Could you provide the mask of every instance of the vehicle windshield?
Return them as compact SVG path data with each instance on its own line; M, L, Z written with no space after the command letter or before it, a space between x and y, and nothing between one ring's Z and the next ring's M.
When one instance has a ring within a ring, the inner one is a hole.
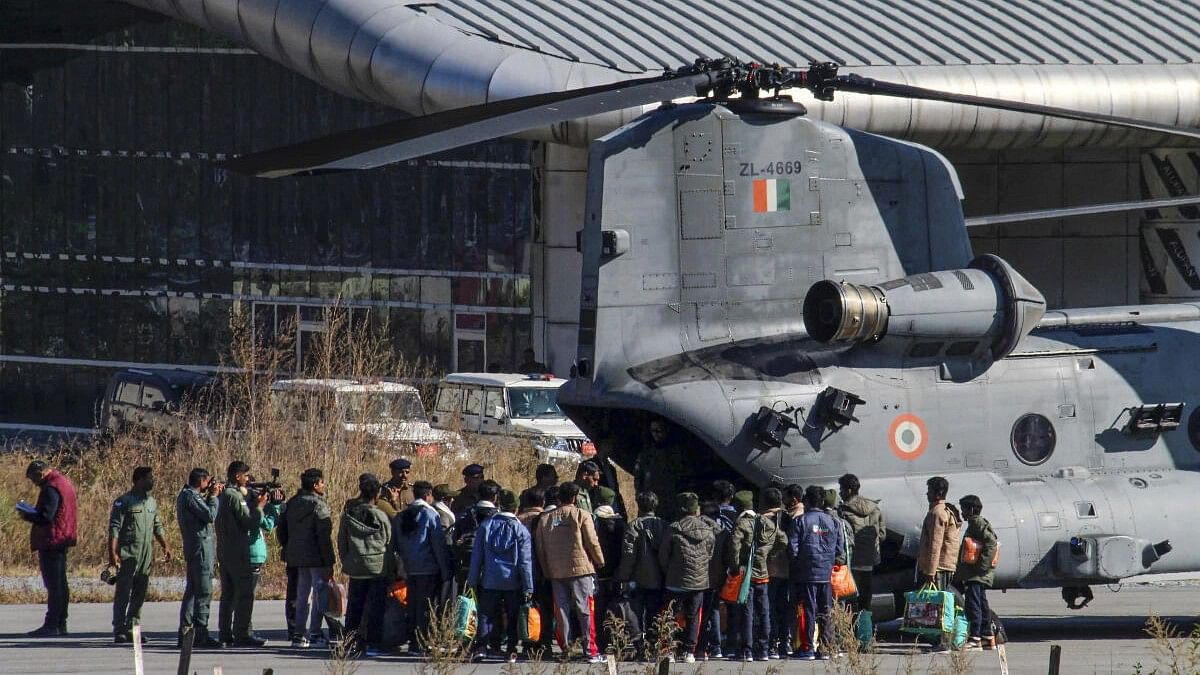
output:
M512 388L508 390L512 411L512 418L528 418L565 417L556 402L557 388Z
M341 395L343 411L343 418L346 422L359 423L379 423L413 421L428 421L419 395L415 392L344 392Z

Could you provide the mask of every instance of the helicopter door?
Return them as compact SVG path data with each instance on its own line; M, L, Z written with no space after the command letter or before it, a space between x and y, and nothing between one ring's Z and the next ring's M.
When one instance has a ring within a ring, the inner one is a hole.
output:
M681 313L684 322L683 333L701 344L730 338L730 330L726 316L723 277L717 273L725 268L725 202L720 129L711 117L682 124L675 132L677 211L679 226L679 263L681 299L687 309Z

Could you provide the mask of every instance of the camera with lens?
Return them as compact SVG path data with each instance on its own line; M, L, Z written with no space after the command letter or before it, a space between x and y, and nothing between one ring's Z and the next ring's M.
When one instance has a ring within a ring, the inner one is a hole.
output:
M273 467L270 469L271 477L270 481L256 481L252 479L246 486L248 500L257 500L261 494L266 493L273 504L283 502L283 485L279 482L280 470Z

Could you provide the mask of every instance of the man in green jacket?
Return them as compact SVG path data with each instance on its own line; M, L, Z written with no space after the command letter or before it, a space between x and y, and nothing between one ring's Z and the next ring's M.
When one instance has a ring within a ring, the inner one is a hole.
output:
M982 516L982 501L977 495L968 495L960 499L961 513L966 522L966 529L955 573L955 581L963 588L969 624L969 641L965 649L978 650L995 646L986 591L994 583L994 563L998 558L999 540L989 521Z
M677 614L683 614L684 629L680 639L679 656L687 663L694 663L701 625L701 609L704 599L704 592L711 587L710 568L716 549L718 527L711 521L700 517L700 504L698 495L689 492L676 495L675 502L680 505L683 517L666 528L664 540L659 550L659 561L664 571L664 586Z
M177 496L176 515L183 542L182 554L186 565L186 582L180 614L180 637L187 626L193 628L193 648L221 648L221 642L210 635L208 629L215 557L213 524L217 516L218 500L224 485L213 481L207 470L195 467L189 474L188 483Z
M228 487L221 495L216 524L221 591L222 595L219 613L219 628L221 641L227 645L260 648L267 643L252 633L252 615L256 589L261 573L261 564L251 563L250 552L252 538L261 538L260 530L264 516L264 508L269 497L266 491L261 492L248 502L249 467L245 462L235 460L227 468Z
M849 566L858 591L855 602L857 611L870 610L872 595L873 568L881 561L880 548L886 536L885 520L877 502L859 494L860 480L853 474L845 474L839 480L839 490L841 502L837 507L837 513L848 526L852 552L850 557Z
M132 641L131 627L140 623L140 615L148 587L153 558L153 541L157 541L163 549L164 563L172 558L164 537L164 528L158 512L155 499L149 495L154 486L153 469L140 465L134 469L132 476L133 488L115 501L110 513L108 547L110 564L119 568L113 603L114 643L128 643Z
M786 548L786 535L779 530L774 519L763 517L753 510L754 496L751 491L741 491L734 494L733 504L739 513L724 553L729 576L746 573L750 579L746 603L730 607L730 613L739 612L740 644L743 661L769 660L771 617L769 599L769 565L772 555ZM763 493L762 500L765 509L778 510L782 504L782 494L777 488L770 488Z
M327 644L322 627L323 614L328 610L327 586L332 577L335 558L332 536L332 512L324 497L326 484L321 469L310 468L301 473L301 490L290 499L285 507L279 535L283 550L283 558L289 566L297 568L297 599L294 620L293 647L302 649L312 646L323 646Z
M643 491L636 495L639 517L633 521L625 532L620 562L614 578L628 594L635 621L630 629L641 647L647 639L653 639L652 631L655 621L663 606L663 573L657 556L664 537L664 522L655 513L658 506L658 496L652 491Z
M368 473L359 476L359 498L348 501L340 522L338 534L338 550L344 572L350 577L345 628L358 633L360 645L365 645L365 655L371 656L379 655L383 639L383 624L386 598L397 567L395 556L392 550L391 522L385 512L380 509L382 485L375 475ZM364 618L366 626L362 629Z

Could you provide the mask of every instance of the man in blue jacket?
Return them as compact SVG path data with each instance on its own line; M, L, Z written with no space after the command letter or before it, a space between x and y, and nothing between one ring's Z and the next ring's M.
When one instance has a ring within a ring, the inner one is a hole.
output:
M825 492L820 486L808 486L803 494L804 513L793 519L789 540L789 552L791 559L790 577L792 584L792 598L802 603L805 620L805 649L796 656L801 660L823 659L827 656L816 649L814 629L819 623L821 636L829 636L829 616L833 602L831 583L832 568L836 564L844 564L842 529L837 521L822 509L825 502Z
M438 604L439 592L442 582L450 578L451 573L445 532L437 512L431 505L433 485L426 481L418 481L412 485L413 501L394 518L392 525L394 546L403 563L408 588L406 625L409 633L409 653L419 655L425 646L420 644L421 635L430 628L430 603Z
M474 538L467 581L476 590L479 614L479 634L476 641L480 648L480 656L487 656L487 649L499 641L498 631L501 624L501 605L503 605L507 660L515 663L518 638L519 607L531 599L533 590L532 542L530 533L515 516L517 501L514 493L505 489L500 496L498 514L480 523Z

